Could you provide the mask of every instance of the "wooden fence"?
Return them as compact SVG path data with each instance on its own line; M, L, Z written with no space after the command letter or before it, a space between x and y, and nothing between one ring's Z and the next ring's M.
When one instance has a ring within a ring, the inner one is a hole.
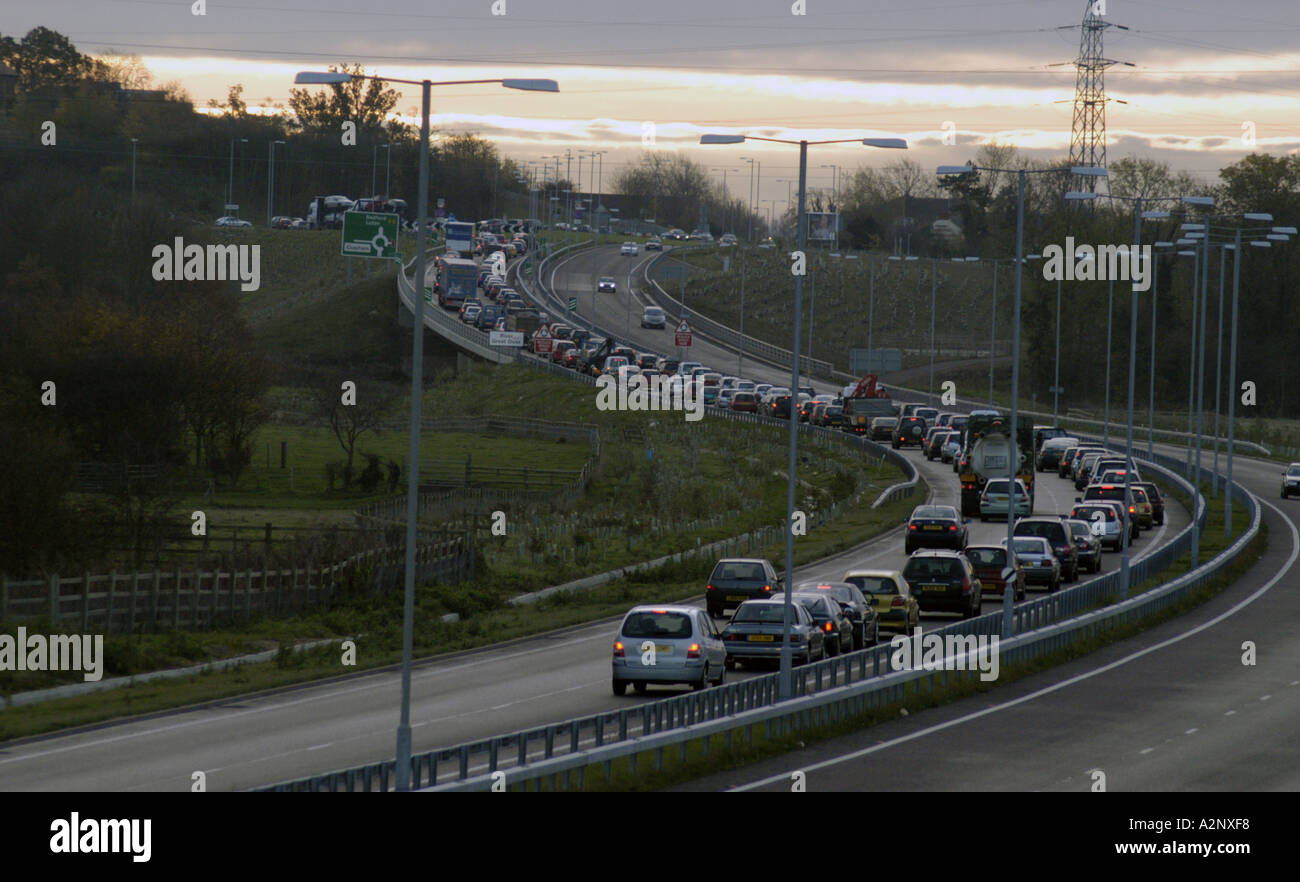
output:
M151 632L170 629L211 627L223 621L247 620L255 617L292 615L323 606L342 593L380 594L403 584L405 553L403 546L386 546L357 553L340 562L319 567L224 571L169 569L142 573L94 575L15 581L0 577L0 623L48 619L56 623L79 621L81 630L108 633ZM471 536L461 535L419 545L416 554L416 579L420 582L456 582L473 576L473 542Z

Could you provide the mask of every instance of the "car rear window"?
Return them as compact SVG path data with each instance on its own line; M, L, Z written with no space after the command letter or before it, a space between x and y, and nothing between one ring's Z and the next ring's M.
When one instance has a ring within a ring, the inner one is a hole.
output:
M974 566L1001 566L1005 564L1006 558L1004 549L967 549L965 554Z
M757 563L737 562L719 562L715 568L710 580L748 580L761 581L767 579L763 566Z
M1044 551L1041 542L1018 539L1014 542L1016 554L1030 553L1043 553Z
M1116 519L1116 515L1113 509L1106 507L1081 507L1073 510L1072 516L1085 520L1092 521L1096 513L1101 512L1107 521L1111 521Z
M892 578L881 576L853 576L844 580L855 585L862 591L869 594L887 594L892 595L898 593L898 587Z
M1035 522L1026 522L1022 521L1015 524L1014 535L1040 536L1046 538L1050 541L1061 541L1065 539L1065 528L1061 523Z
M780 624L784 622L784 612L782 604L768 603L759 604L747 603L742 603L734 615L732 621L740 623L776 623Z
M797 593L792 595L792 601L796 602L803 606L814 618L825 617L827 613L821 596L809 594L799 594Z
M949 558L911 558L906 565L903 574L909 581L928 579L960 579L964 575L961 565L957 560Z
M652 612L646 611L630 613L624 624L622 634L626 637L644 637L689 638L693 632L693 626L689 615L678 612Z

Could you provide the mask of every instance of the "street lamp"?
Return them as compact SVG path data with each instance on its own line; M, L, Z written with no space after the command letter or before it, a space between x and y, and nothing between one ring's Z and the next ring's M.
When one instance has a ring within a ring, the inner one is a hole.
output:
M1006 173L1015 172L1017 176L1017 205L1014 304L1013 313L1013 362L1011 399L1010 442L1017 448L1018 395L1022 277L1026 258L1023 245L1024 221L1024 193L1027 174L1059 174L1064 172L1091 177L1108 177L1107 170L1099 167L1081 166L1035 170L982 167L970 164L962 166L939 166L937 172L938 176L969 175L980 170ZM1014 553L1014 534L1017 463L1018 456L1008 457L1008 489L1007 550L1008 560ZM1012 586L1008 583L1004 592L1003 639L1011 638L1013 607ZM1032 450L1025 455L1034 455Z
M787 485L786 551L785 558L783 639L780 660L779 695L782 701L793 696L791 645L789 639L792 618L791 599L793 576L793 522L796 488L798 416L795 409L798 401L800 322L802 303L802 275L795 275L795 283L790 410L788 414L789 430L788 478ZM806 193L807 149L809 145L859 142L866 146L906 150L908 144L902 139L845 139L829 141L786 140L743 135L703 134L700 139L701 145L737 144L749 140L798 145L800 150L798 209L796 217L796 250L803 255L806 242L804 210Z
M371 196L376 195L377 155L378 149L385 149L388 167L386 173L386 185L383 199L387 200L389 196L388 189L388 179L387 174L391 169L391 144L376 144L372 150L372 177Z
M428 193L428 157L431 93L431 86L498 83L508 89L528 91L559 92L555 80L517 78L444 81L391 79L339 72L303 72L296 74L295 85L333 85L363 79L418 85L422 90L422 100L416 245L416 283L414 297L411 408L405 564L400 720L397 735L396 790L410 790L411 754L410 698L413 643L414 591L420 438L424 316L422 291L425 279L425 245Z
M234 162L235 142L248 143L248 138L232 138L230 152L230 166L227 204L233 204L233 180Z
M132 150L131 194L132 201L134 201L136 184L136 145L139 138L131 138Z
M274 146L278 144L283 146L286 142L282 140L272 140L268 146L268 186L267 209L267 223L268 229L271 225L273 211L274 191Z

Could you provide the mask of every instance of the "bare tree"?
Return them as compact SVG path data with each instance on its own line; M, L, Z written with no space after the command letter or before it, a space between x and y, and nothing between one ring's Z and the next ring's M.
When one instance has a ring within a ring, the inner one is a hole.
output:
M314 395L316 413L331 429L347 457L344 474L345 487L351 484L355 454L361 437L367 433L378 434L383 421L393 401L391 390L377 384L372 384L349 391L343 389L340 382L316 388Z

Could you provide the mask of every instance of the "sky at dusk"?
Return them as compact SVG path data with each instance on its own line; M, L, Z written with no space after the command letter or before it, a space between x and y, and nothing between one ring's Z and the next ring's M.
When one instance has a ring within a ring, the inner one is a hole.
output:
M636 159L650 133L656 149L679 150L724 174L734 195L747 194L750 157L762 163L762 198L783 200L797 167L797 150L779 145L698 146L701 132L719 132L816 139L902 136L909 141L908 157L927 167L965 162L981 143L996 139L1044 160L1068 155L1083 0L1017 0L979 3L966 0L805 0L805 15L793 15L790 0L667 0L650 4L613 0L426 0L206 2L201 17L179 0L5 0L0 31L17 36L41 24L67 35L84 53L118 51L140 55L158 82L179 81L200 108L240 82L250 106L287 101L295 72L360 61L372 73L402 78L549 77L559 81L561 94L524 93L489 85L435 88L433 125L438 131L480 133L517 161L561 156L560 171L576 178L578 152L603 149L602 178ZM1300 150L1300 5L1293 0L1171 0L1098 0L1115 26L1105 31L1105 55L1118 62L1107 71L1109 159L1133 155L1158 158L1209 182L1220 168L1254 149L1280 155ZM830 186L833 163L845 170L889 162L898 153L837 144L810 151L809 186ZM415 123L420 94L408 87L397 107Z

